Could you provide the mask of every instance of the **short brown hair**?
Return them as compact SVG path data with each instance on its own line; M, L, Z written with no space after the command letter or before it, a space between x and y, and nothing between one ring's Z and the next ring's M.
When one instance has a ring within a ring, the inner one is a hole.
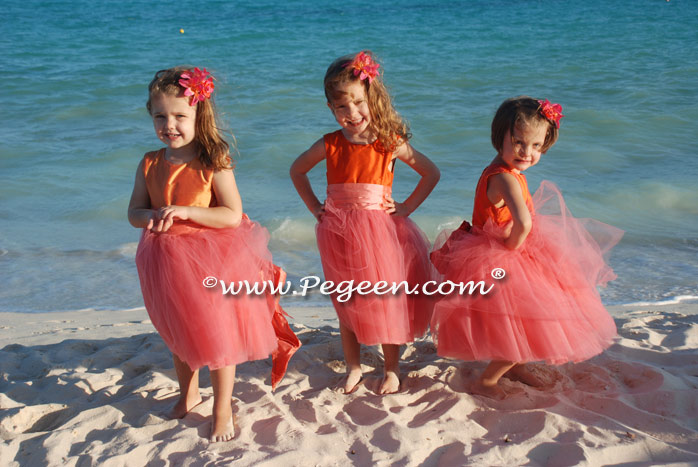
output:
M511 138L516 127L520 125L538 125L543 124L547 125L546 137L541 152L544 153L555 143L558 137L558 128L541 113L541 105L538 100L527 96L520 96L505 100L500 106L494 116L491 127L491 138L493 147L499 152L501 152L505 136L508 132Z

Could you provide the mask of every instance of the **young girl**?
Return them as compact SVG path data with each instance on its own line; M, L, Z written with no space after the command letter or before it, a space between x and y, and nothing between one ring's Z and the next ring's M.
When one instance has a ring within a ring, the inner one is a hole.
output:
M473 387L474 392L499 397L507 395L497 386L500 379L508 370L518 371L521 381L535 383L535 375L526 371L523 362L544 361L554 364L587 359L601 352L611 344L616 332L614 321L602 305L596 286L605 284L616 277L604 261L604 256L621 238L623 231L590 219L575 219L570 215L558 190L552 183L544 181L532 198L523 172L538 163L541 157L557 140L562 108L558 105L524 96L506 100L497 111L492 123L492 143L498 154L481 175L476 190L471 229L461 227L444 243L445 233L438 238L431 259L445 278L454 282L481 281L494 285L488 294L452 295L441 299L435 307L432 324L439 355L468 360L492 360Z
M409 128L394 109L371 52L365 51L353 56L341 57L330 65L323 80L328 105L341 129L325 135L299 156L290 169L291 178L301 198L319 222L315 230L326 280L336 283L353 280L355 284L367 281L373 286L384 280L389 285L405 282L412 284L424 283L433 277L428 258L428 243L423 233L407 218L424 200L439 180L439 171L433 163L409 144ZM432 304L422 296L401 293L357 295L344 302L332 297L339 320L347 373L343 386L344 393L352 393L361 383L360 344L373 345L382 344L385 362L384 377L378 391L381 395L399 391L399 346L425 333L431 314ZM395 159L399 159L423 176L413 192L402 204L390 197ZM324 204L319 201L312 189L306 173L324 159L327 166L327 198Z
M202 401L198 383L198 368L209 366L214 395L213 414L210 436L211 442L231 440L234 435L231 401L236 364L250 360L262 359L273 353L275 358L272 382L274 387L284 374L288 360L300 344L290 329L276 298L270 295L224 295L216 285L217 281L283 281L284 273L274 265L267 247L268 232L258 224L251 222L243 213L229 154L229 145L221 136L211 95L214 89L213 78L204 70L177 67L157 72L149 86L148 111L152 117L156 134L166 147L157 151L146 153L138 167L128 213L129 222L135 227L144 228L137 251L136 260L145 305L153 324L172 352L180 389L180 397L172 411L172 417L181 418Z

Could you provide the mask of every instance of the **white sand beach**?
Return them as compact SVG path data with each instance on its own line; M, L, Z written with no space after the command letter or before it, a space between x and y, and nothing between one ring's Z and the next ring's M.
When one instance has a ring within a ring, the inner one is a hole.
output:
M380 396L375 393L380 380L381 356L375 347L364 349L365 383L354 395L343 395L332 389L344 372L337 321L319 317L332 315L331 310L296 308L287 310L295 319L291 321L304 345L291 361L286 377L273 394L269 385L270 360L240 364L234 393L237 434L232 442L211 444L205 439L213 399L207 372L202 370L203 403L181 420L168 420L165 415L178 391L169 351L151 325L144 310L114 311L82 311L40 314L0 313L0 466L253 465L285 466L376 465L422 466L487 465L698 465L698 303L680 303L657 306L636 305L613 308L619 331L618 342L600 356L586 362L555 367L536 365L532 368L551 384L539 390L505 378L502 383L513 395L502 402L468 394L464 389L485 365L439 358L429 337L402 348L403 387L399 394Z

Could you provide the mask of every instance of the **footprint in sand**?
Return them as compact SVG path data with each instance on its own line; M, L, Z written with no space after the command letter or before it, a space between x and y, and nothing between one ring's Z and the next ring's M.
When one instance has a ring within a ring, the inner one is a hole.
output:
M594 364L584 362L575 364L569 366L568 375L573 384L574 389L589 393L612 393L614 394L618 392L618 386L610 374L606 369Z
M520 413L513 412L509 413L504 417L496 411L477 411L470 414L470 419L484 428L487 432L482 438L486 440L498 442L506 438L515 443L523 445L526 440L533 438L546 430L547 415L544 411L539 410L530 412Z
M251 429L254 434L254 441L260 445L271 446L277 444L277 431L279 424L283 421L283 417L280 415L276 415L269 418L254 422Z
M654 391L661 387L664 381L663 375L650 367L639 363L631 363L613 360L609 360L600 364L595 364L587 362L578 363L570 366L568 375L574 383L575 389L590 393L619 393L634 394Z
M356 425L374 425L387 417L389 413L372 407L360 399L355 399L344 406L344 411Z
M396 427L395 423L389 422L376 429L373 433L373 437L370 439L371 444L386 452L394 453L399 451L401 443L393 434L399 431Z
M75 414L75 410L63 404L39 404L41 405L26 406L3 410L4 414L0 423L0 427L10 433L20 434L21 433L35 433L51 431L59 427Z
M520 382L528 386L541 390L549 390L554 388L565 378L560 370L553 366L535 363L517 364L510 371L506 373L506 377L511 380Z
M420 399L421 402L410 404L410 406L415 406L425 402L427 403L426 407L418 413L408 422L407 426L410 428L415 428L423 426L429 422L438 420L452 409L457 404L461 401L461 398L453 395L446 398L435 401L433 396L429 395Z
M311 401L306 399L292 396L287 394L282 397L284 403L288 406L293 416L302 423L309 423L313 424L317 423L317 419L315 410Z
M436 465L443 466L468 465L472 462L465 453L467 447L463 443L458 441L438 448L427 457L422 465Z
M663 375L647 366L639 363L630 363L619 361L609 362L607 366L615 380L619 382L622 389L631 394L653 391L661 387L664 381Z

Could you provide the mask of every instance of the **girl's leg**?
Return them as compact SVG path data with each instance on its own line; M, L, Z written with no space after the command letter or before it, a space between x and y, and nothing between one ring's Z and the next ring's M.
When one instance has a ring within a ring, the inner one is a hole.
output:
M211 380L214 394L213 415L210 438L210 442L221 442L228 441L234 438L234 427L232 415L232 404L231 400L234 386L235 371L236 367L233 365L210 371Z
M382 346L384 357L384 377L379 390L379 394L390 394L398 392L400 387L399 356L399 345L393 344L382 344Z
M180 389L180 394L179 399L170 413L170 418L182 418L193 408L202 402L199 390L199 374L198 370L191 370L187 363L181 360L177 355L173 354L173 359Z
M354 332L340 322L340 331L344 356L347 369L347 375L345 381L343 390L345 394L351 394L357 389L359 384L362 380L362 373L360 361L360 345Z
M487 366L478 380L472 388L473 392L491 397L500 398L506 397L506 393L498 386L499 379L509 370L516 365L516 362L495 360Z

